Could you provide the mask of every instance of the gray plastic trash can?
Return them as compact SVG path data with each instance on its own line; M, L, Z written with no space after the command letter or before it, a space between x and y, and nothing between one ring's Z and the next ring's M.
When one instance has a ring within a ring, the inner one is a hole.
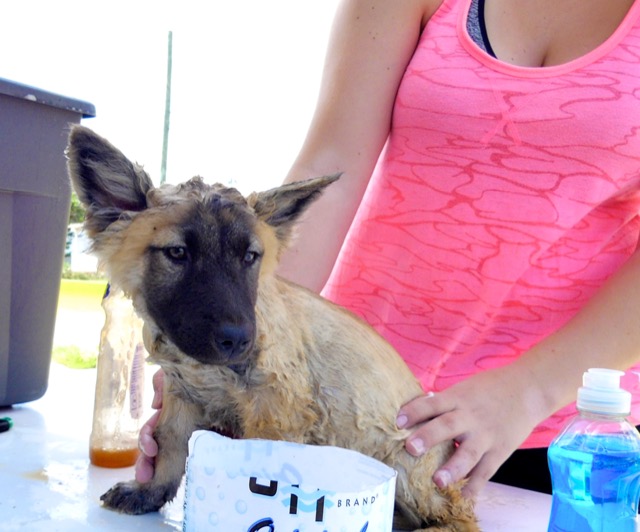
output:
M57 95L0 78L0 407L38 399L44 394L47 388L57 305L63 261L71 193L64 154L70 123L79 123L82 117L95 117L95 110L92 104Z

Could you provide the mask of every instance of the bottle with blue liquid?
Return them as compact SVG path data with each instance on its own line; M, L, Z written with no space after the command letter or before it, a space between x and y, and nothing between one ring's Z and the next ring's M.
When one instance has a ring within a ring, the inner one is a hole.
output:
M579 388L577 400L578 416L572 419L549 447L548 458L551 473L553 494L548 532L635 532L640 492L640 432L625 418L630 414L631 394L620 387L620 379L624 373L616 370L590 369L583 375L583 387Z

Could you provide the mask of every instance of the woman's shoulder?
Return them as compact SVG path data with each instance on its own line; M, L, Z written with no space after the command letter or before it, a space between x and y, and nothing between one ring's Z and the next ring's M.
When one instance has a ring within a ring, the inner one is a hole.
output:
M390 13L395 13L396 17L400 18L408 13L420 16L423 27L437 10L438 10L445 0L345 0L342 4L342 9L354 9L362 11L368 11L370 15L379 16L388 19Z

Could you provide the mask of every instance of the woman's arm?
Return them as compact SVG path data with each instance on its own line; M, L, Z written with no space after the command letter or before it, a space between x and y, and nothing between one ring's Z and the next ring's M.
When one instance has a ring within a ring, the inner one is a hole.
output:
M281 275L316 291L321 291L329 275L389 132L393 107L399 83L416 46L423 26L442 0L344 0L339 7L332 29L317 106L304 144L285 181L287 182L341 172L342 178L332 185L310 209L298 229L298 235L283 258L279 270Z
M540 422L575 399L583 372L592 367L601 367L625 370L640 360L640 253L637 252L568 324L507 366L480 373L434 395L421 397L404 406L400 412L398 424L404 427L418 427L407 441L407 449L413 454L420 454L440 441L455 439L459 444L457 451L435 475L436 482L441 486L468 476L470 480L465 489L468 495L476 495L485 483Z

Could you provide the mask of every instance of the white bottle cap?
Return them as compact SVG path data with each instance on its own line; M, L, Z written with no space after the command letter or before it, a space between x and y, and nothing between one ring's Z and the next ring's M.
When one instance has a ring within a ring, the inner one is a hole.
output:
M592 368L583 374L583 387L578 389L577 404L578 409L596 413L626 415L630 414L631 404L631 394L620 387L620 380L624 373L622 371L598 368Z

